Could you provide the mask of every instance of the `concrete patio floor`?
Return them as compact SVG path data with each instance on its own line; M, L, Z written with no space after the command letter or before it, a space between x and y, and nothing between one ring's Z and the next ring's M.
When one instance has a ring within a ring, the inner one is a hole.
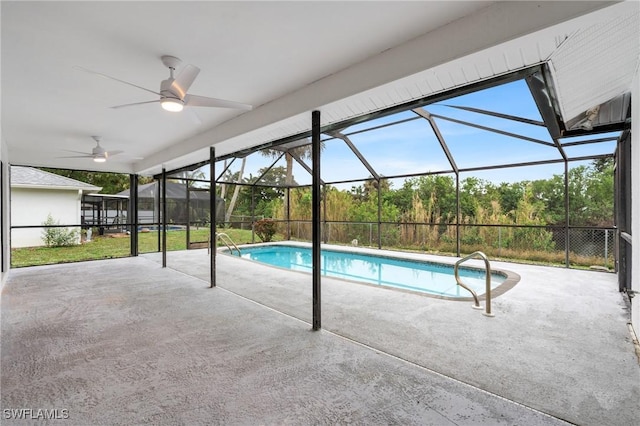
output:
M160 253L133 258L19 269L12 272L2 294L1 387L3 424L30 424L34 422L8 420L6 409L66 409L70 419L52 422L63 424L432 424L540 424L631 425L640 420L640 369L627 323L628 311L613 274L493 262L493 266L521 274L521 283L493 300L494 319L470 308L470 303L446 300L326 278L322 279L323 331L311 332L311 275L264 266L225 255L217 256L218 288L208 289L208 256L205 249L168 253L168 269L160 268Z

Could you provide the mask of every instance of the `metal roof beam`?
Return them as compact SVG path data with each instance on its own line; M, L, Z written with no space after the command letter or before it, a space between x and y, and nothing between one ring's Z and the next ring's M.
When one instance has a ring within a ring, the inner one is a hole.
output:
M525 136L514 133L501 130L468 122L436 114L431 114L430 113L431 117L438 118L452 122L467 126L472 127L491 132L511 137L528 141L544 145L546 146L555 147L553 143L544 141L542 140Z
M380 176L370 164L353 143L347 136L343 134L338 131L334 131L327 134L336 138L343 140L369 172L376 180L380 180Z
M452 154L451 153L446 142L437 125L432 118L433 116L432 114L422 108L416 108L411 111L422 117L428 121L445 154L456 175L459 173L459 169Z

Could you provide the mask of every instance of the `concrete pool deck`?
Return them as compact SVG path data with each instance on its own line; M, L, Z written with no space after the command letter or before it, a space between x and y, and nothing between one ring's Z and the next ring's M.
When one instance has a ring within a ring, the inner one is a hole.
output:
M2 408L69 409L69 419L63 424L325 424L561 424L562 420L585 425L630 425L640 420L640 368L627 324L628 310L613 274L494 262L493 266L519 273L522 280L512 289L493 300L494 319L486 317L465 303L326 278L322 279L322 332L311 332L311 275L277 269L225 255L217 256L218 288L208 289L208 257L206 249L167 253L168 269L161 269L159 253L132 258L12 270L2 296Z

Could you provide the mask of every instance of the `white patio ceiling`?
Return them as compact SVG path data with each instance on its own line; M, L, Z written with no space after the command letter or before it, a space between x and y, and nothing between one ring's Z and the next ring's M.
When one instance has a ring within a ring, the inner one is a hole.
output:
M1 2L2 75L2 143L8 145L9 160L14 164L151 174L207 159L209 146L215 146L218 156L309 130L311 110L320 109L325 125L551 60L564 121L628 90L638 66L638 2L416 2ZM113 110L110 106L155 99L147 92L74 69L78 66L101 72L153 90L169 75L159 58L166 53L202 68L189 93L249 103L256 107L250 112L212 108L188 108L180 114L168 113L155 104ZM94 145L91 135L102 135L104 148L126 152L101 165L88 159L64 159L65 150L90 151ZM579 61L581 73L572 66Z

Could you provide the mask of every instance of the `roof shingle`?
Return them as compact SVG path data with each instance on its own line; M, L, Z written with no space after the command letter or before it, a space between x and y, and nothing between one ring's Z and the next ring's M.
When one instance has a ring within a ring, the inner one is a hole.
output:
M69 178L29 167L17 166L11 166L11 186L20 187L49 187L75 189L79 189L87 191L98 192L102 188Z

